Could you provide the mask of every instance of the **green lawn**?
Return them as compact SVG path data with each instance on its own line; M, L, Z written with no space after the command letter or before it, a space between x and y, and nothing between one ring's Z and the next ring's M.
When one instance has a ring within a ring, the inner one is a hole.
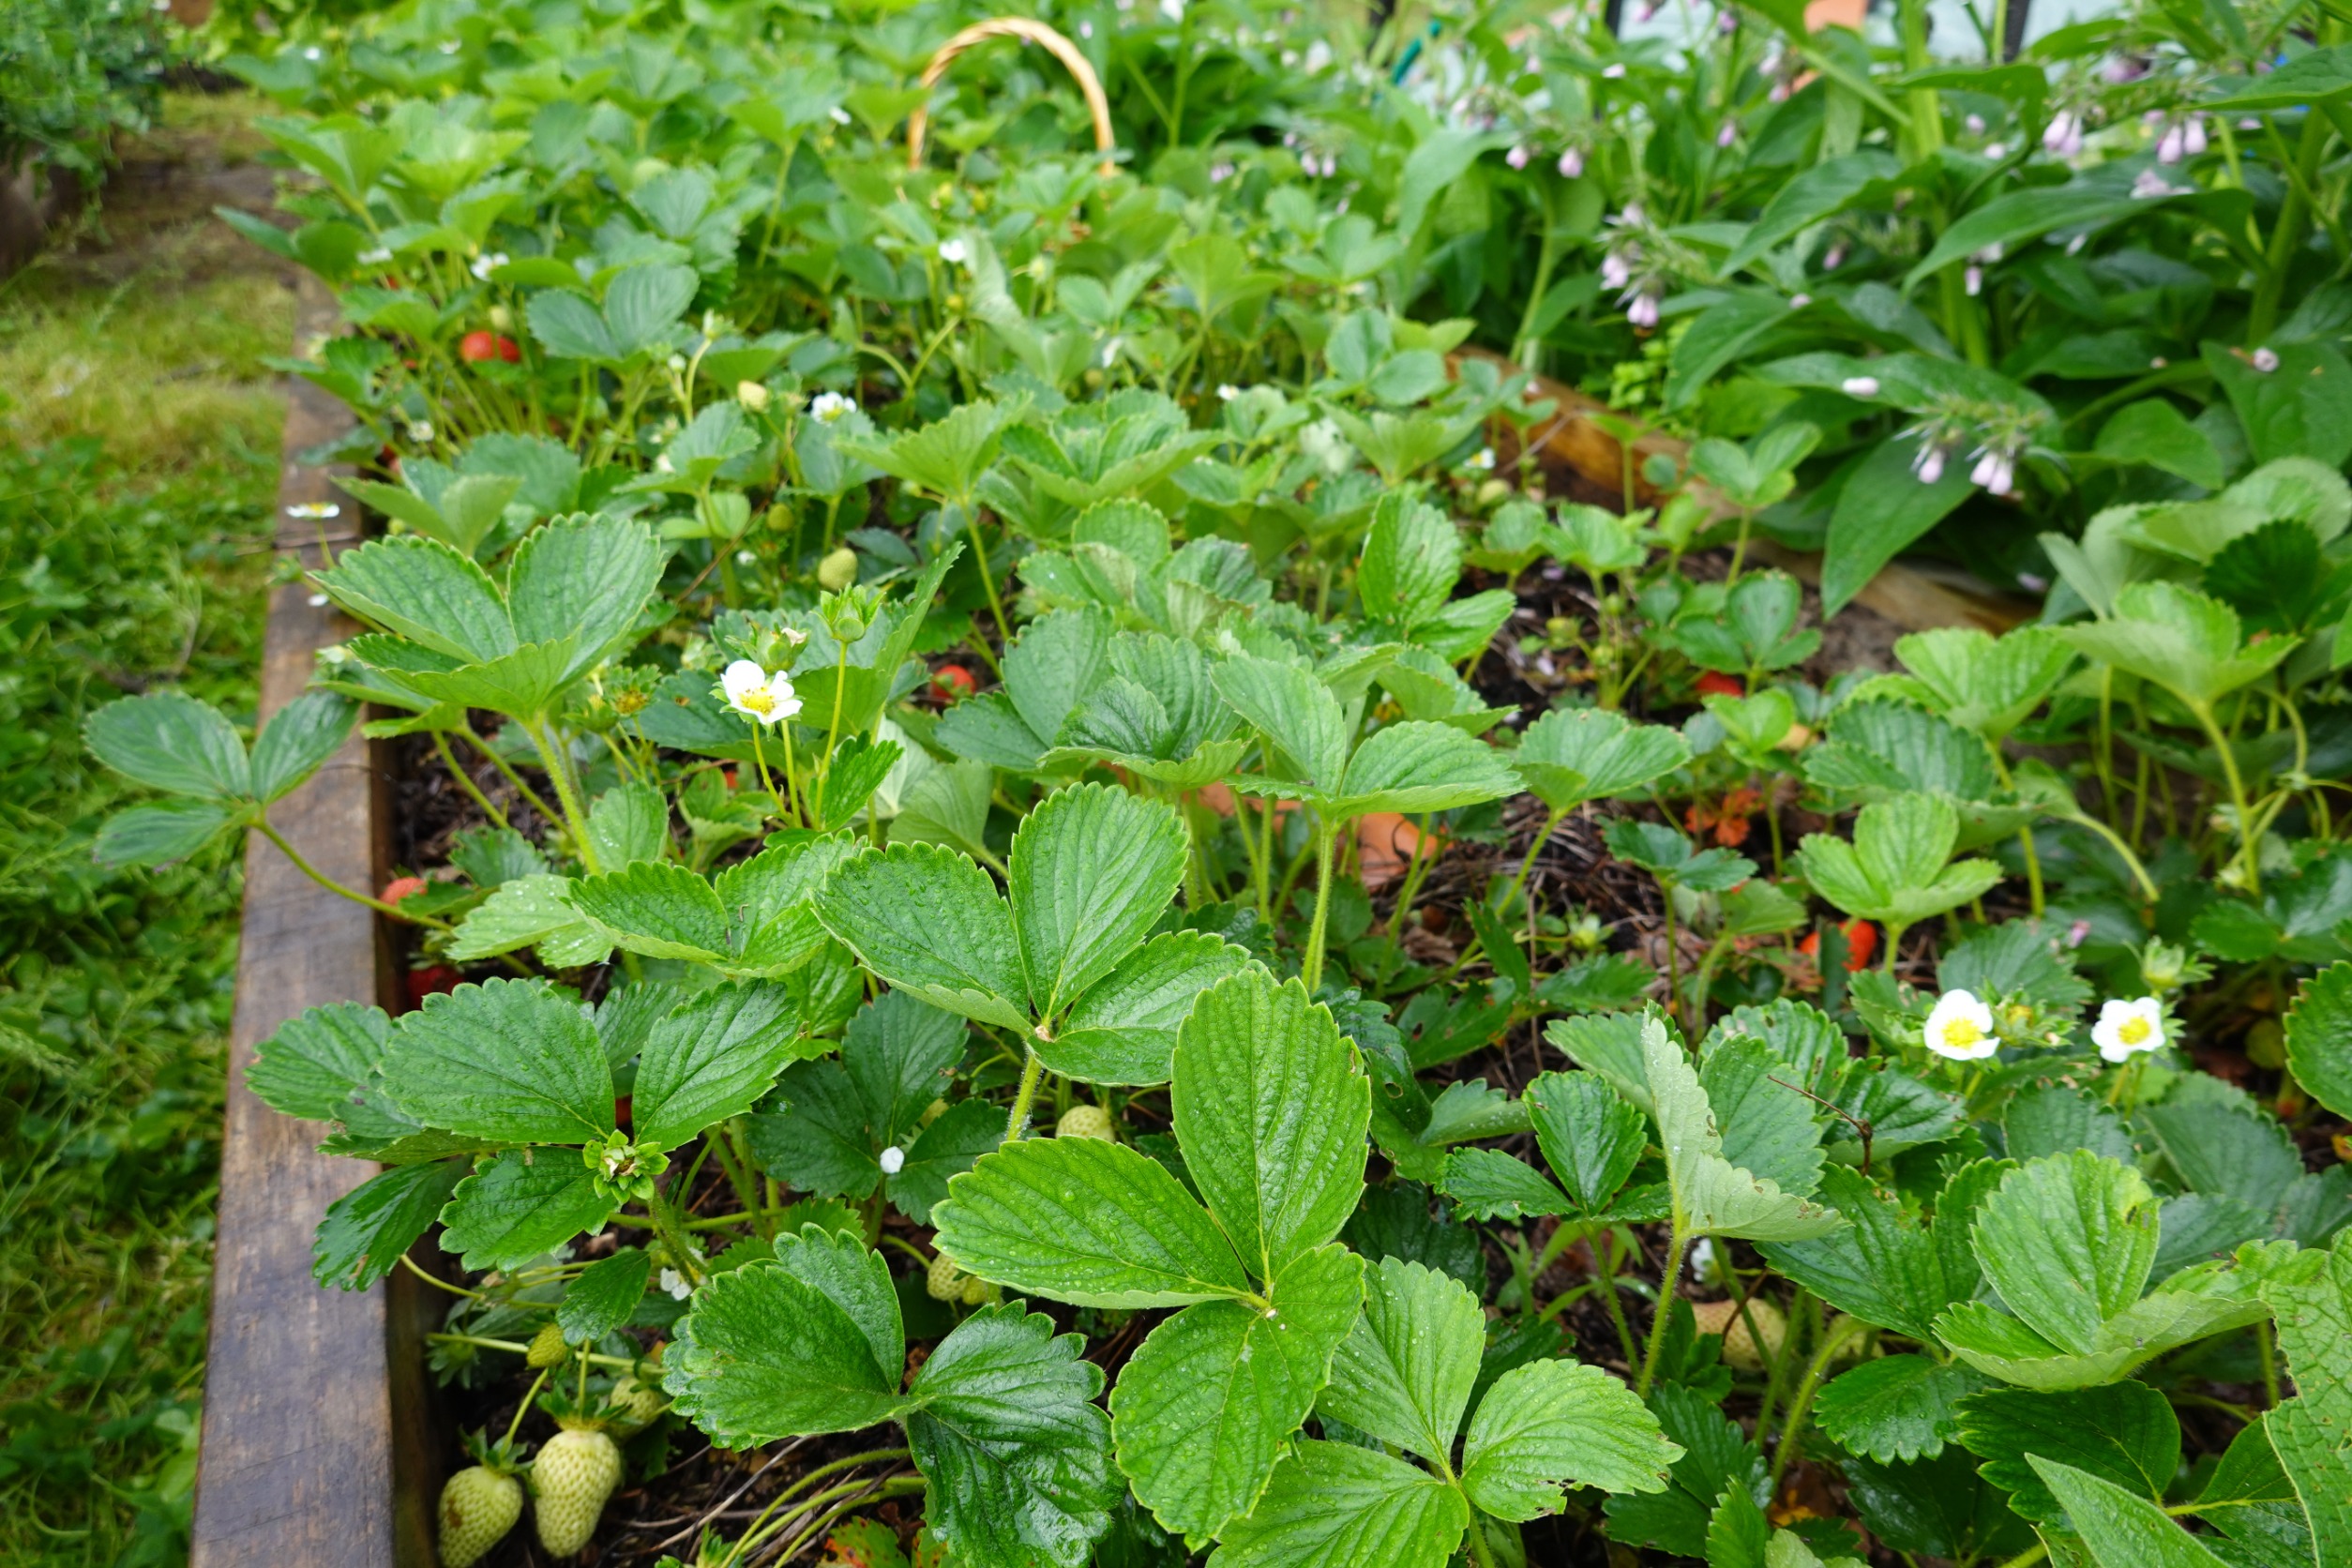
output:
M123 789L83 756L78 727L87 712L126 693L171 686L250 714L282 411L265 356L289 350L294 295L277 267L210 216L217 202L264 207L269 173L250 164L252 105L241 99L175 98L155 135L122 149L126 168L98 214L35 266L0 285L0 1564L147 1564L182 1560L203 1379L224 1040L231 1016L240 873L225 853L160 875L103 873L90 861L89 840Z

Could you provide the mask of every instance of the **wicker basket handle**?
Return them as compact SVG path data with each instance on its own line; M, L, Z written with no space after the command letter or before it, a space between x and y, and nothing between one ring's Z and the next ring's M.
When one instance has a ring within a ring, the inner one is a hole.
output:
M955 35L934 53L920 80L926 89L935 86L958 56L977 44L996 38L1012 37L1042 45L1070 71L1080 90L1092 116L1098 150L1105 155L1099 169L1106 177L1116 172L1116 162L1108 156L1116 147L1107 100L1099 79L1087 58L1067 37L1042 23L1020 17L999 17L976 23ZM922 167L928 116L927 103L915 107L909 118L909 169Z

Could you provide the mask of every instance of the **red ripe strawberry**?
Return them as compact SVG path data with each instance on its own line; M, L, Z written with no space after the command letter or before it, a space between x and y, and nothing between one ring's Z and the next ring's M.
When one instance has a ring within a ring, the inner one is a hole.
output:
M513 339L484 329L478 329L465 335L460 341L460 352L461 359L468 363L480 363L494 359L517 364L520 358L520 346Z
M1726 673L1711 671L1701 672L1696 682L1696 690L1702 697L1708 695L1721 695L1738 698L1744 695L1744 687L1739 679Z
M1871 922L1856 917L1842 924L1847 950L1846 967L1850 972L1857 972L1868 967L1875 957L1878 940L1878 930ZM1817 958L1819 951L1819 932L1809 933L1799 944L1799 952Z
M394 879L384 887L380 895L381 902L397 905L409 897L425 891L428 884L424 878L413 875L404 875Z
M407 982L410 1000L412 1007L421 1007L424 998L430 994L453 992L461 980L458 971L446 965L434 965L409 971Z
M976 689L976 683L969 670L958 664L950 663L940 666L933 673L931 683L933 691L942 702L953 702L970 695Z

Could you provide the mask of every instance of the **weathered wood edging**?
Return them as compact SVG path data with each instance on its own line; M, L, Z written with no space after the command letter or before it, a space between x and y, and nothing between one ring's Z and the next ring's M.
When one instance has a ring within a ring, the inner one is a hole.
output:
M373 913L312 883L264 838L249 840L221 1166L205 1395L193 1524L192 1568L400 1568L431 1561L430 1437L419 1315L440 1308L405 1272L363 1293L318 1288L311 1276L311 1237L327 1204L374 1173L369 1164L315 1152L324 1129L270 1111L244 1085L255 1047L308 1007L339 1001L385 1001L393 955ZM383 790L369 744L355 733L311 781L272 808L273 824L326 875L354 887L380 885ZM275 534L279 556L317 568L328 550L355 542L357 507L331 486L328 470L296 464L294 455L348 429L351 415L326 392L290 377ZM305 690L316 651L360 630L300 579L277 584L270 593L257 720ZM296 315L296 341L335 327L336 307L323 286L304 275ZM301 517L295 509L340 503L334 518Z

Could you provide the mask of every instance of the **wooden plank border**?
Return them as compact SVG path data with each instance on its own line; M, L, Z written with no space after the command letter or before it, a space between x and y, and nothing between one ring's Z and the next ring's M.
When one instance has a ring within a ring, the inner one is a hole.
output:
M191 1568L398 1568L430 1562L434 1444L420 1340L441 1305L403 1271L366 1293L318 1288L311 1276L311 1236L327 1205L373 1173L369 1164L316 1152L324 1129L270 1111L244 1084L255 1046L306 1008L340 1000L394 1003L395 951L372 912L316 885L258 835L248 845L237 983L229 1059L205 1395L193 1524ZM310 782L272 808L273 824L329 878L372 891L386 859L383 759L356 732ZM296 454L348 430L352 416L331 395L290 377L275 530L279 555L309 570L358 539L358 507L332 487L330 470L297 464ZM257 716L264 718L306 689L316 651L360 630L296 577L270 592ZM337 310L325 289L306 274L299 284L295 341L334 330ZM335 518L296 515L322 503L340 505Z

